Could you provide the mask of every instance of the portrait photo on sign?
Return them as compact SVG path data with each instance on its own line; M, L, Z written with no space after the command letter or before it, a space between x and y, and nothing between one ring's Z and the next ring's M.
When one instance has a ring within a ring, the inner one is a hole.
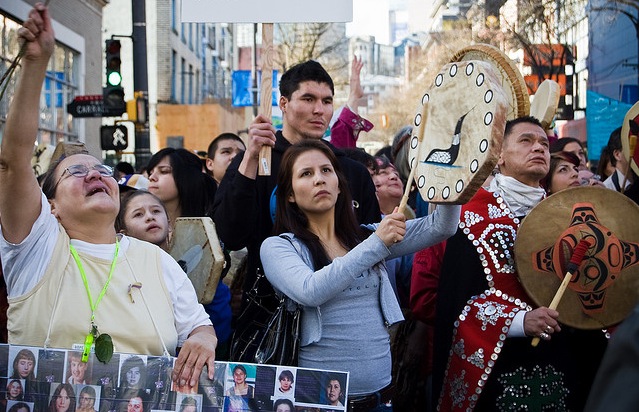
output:
M17 401L22 401L24 398L25 389L25 385L26 381L24 379L10 378L0 378L0 388L2 391L0 398L3 399Z
M290 368L282 367L284 368L278 368L277 380L275 383L274 400L282 397L290 398L294 398L295 388L295 371Z
M120 371L118 380L120 389L145 389L147 386L147 370L146 366L147 362L147 355L122 355L120 359Z
M176 399L176 412L202 412L202 395L196 394L188 394L178 393Z
M62 382L64 378L65 362L67 354L65 350L40 349L38 353L38 358L36 375L40 381L53 382Z
M344 403L346 399L346 395L348 382L348 374L344 372L331 372L301 369L297 369L296 378L295 400L296 404L330 405L332 409L344 409Z
M91 370L91 378L93 383L101 387L101 406L100 410L108 411L110 408L110 401L116 398L117 394L119 370L120 366L120 354L114 354L110 361L106 364L99 361L92 352L89 356L88 363L92 365Z
M188 394L194 394L198 393L199 387L199 382L196 382L195 386L191 387L190 387L188 383L185 383L185 384L181 386L172 381L171 381L170 385L171 391L179 393Z
M219 408L223 407L225 394L224 391L224 382L226 374L226 363L216 362L214 368L214 380L209 380L207 376L208 372L205 367L201 374L199 382L199 388L198 392L203 395L202 410L206 412L217 410L213 408Z
M93 364L93 357L90 356L87 362L82 362L82 352L78 351L67 351L67 357L65 377L65 382L72 384L88 384L92 382L91 377L91 371Z
M11 346L9 353L9 369L10 377L14 378L25 379L28 381L34 381L36 377L37 357L38 349L34 348L15 346Z
M7 402L6 411L9 412L30 412L34 411L34 403L32 402L14 401L9 401Z
M76 391L73 385L66 383L52 383L50 386L49 409L50 412L75 412L77 400Z
M249 364L229 364L227 370L227 376L225 388L225 392L226 396L239 396L249 398L253 398L255 393L255 388L256 366Z
M76 406L76 412L97 412L100 401L101 387L96 385L76 385L76 389L79 389Z

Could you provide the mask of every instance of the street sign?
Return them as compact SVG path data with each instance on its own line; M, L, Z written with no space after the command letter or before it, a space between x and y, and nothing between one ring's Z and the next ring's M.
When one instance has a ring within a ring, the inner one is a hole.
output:
M76 96L72 102L66 105L68 113L75 117L103 117L104 114L103 95L85 95L83 96Z
M104 150L118 150L118 151L126 149L128 146L128 132L127 128L123 125L116 125L114 126L101 126L100 130L101 142L101 149Z

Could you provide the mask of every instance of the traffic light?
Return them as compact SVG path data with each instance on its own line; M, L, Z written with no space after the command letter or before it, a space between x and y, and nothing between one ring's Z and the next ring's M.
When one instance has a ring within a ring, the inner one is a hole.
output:
M128 120L133 122L137 124L143 125L147 123L148 119L148 99L143 92L136 91L134 94L134 99L126 102L126 111L128 116Z
M105 43L106 84L103 90L104 115L109 116L119 116L126 111L126 104L124 100L124 91L121 85L122 80L121 69L121 59L120 55L121 49L121 44L119 40L107 39Z
M121 49L121 41L110 39L105 41L106 47L105 46L106 58L106 81L107 87L120 86L122 80L121 69L121 59L120 55Z

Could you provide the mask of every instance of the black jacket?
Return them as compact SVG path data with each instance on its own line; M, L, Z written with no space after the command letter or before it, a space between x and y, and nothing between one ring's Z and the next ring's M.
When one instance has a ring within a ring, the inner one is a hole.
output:
M247 178L237 171L245 153L238 154L229 166L217 192L214 207L214 220L219 237L227 249L236 250L247 247L248 251L247 274L243 286L244 293L254 285L257 269L261 267L259 255L261 243L268 237L273 235L273 218L270 211L270 202L275 186L282 156L291 143L284 138L281 131L276 132L276 142L271 154L271 176L257 176L255 180ZM349 185L353 199L359 206L355 209L358 221L362 223L379 223L381 215L375 193L375 188L369 173L365 166L349 158L340 150L325 142L336 154Z

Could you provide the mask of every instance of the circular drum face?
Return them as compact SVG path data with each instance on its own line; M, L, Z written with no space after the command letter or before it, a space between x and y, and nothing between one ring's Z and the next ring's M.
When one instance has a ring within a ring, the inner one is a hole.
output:
M481 61L464 61L445 65L430 88L424 94L418 111L414 118L409 157L411 167L416 167L415 180L421 195L426 201L434 203L465 203L472 197L495 167L499 156L508 110L508 100L502 88L500 76L497 69L489 63ZM423 129L423 136L421 143L419 134Z
M587 240L590 246L574 274L557 308L560 323L582 329L601 329L622 322L639 302L639 206L618 192L595 187L576 187L561 191L548 197L536 206L521 223L515 243L515 258L521 284L537 306L549 306L567 271L567 266L576 247L582 239Z

